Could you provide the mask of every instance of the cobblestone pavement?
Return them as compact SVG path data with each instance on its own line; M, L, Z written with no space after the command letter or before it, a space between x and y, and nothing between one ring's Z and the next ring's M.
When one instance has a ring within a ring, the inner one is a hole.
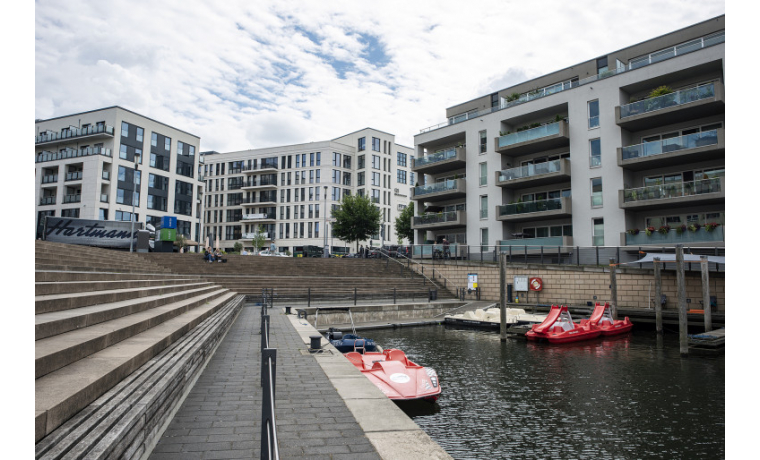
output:
M262 388L260 384L261 337L260 333L261 307L245 306L161 438L150 456L150 460L170 460L260 458ZM276 418L280 457L284 459L294 458L335 459L379 459L377 452L315 359L302 353L306 348L291 324L279 309L271 309L270 347L277 348L276 379Z

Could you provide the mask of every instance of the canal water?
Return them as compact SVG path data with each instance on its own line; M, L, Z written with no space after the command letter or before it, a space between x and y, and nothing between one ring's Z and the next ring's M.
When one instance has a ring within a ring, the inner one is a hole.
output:
M557 346L511 339L502 344L498 332L458 328L442 325L368 331L364 334L385 348L403 349L413 362L436 369L443 389L438 403L419 402L399 404L428 434L456 459L567 459L672 459L725 458L725 358L721 355L680 357L676 333L658 337L654 331L634 331L626 336Z

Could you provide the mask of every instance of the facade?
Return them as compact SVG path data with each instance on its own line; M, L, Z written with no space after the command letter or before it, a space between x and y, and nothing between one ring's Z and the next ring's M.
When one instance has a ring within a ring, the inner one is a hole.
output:
M725 16L721 16L449 108L446 122L423 130L415 138L415 158L411 170L424 177L424 184L412 190L418 215L412 219L416 244L441 241L444 236L452 243L488 246L554 246L618 246L673 246L679 243L689 246L718 247L724 244L725 188L725 106L724 102Z
M162 216L175 216L177 220L177 233L197 241L200 230L200 208L204 184L199 173L200 158L199 137L117 106L49 119L36 121L35 154L35 196L38 238L41 234L44 216L68 217L103 220L131 221L133 203L136 222L156 224Z
M309 245L323 247L327 243L332 253L355 252L355 243L351 245L332 237L330 210L338 207L343 196L358 194L369 196L382 212L382 226L370 241L358 242L363 245L399 242L394 227L395 218L410 202L410 187L415 179L409 168L413 149L395 143L395 135L367 128L332 140L224 153L203 151L206 188L203 240L215 241L217 236L223 249L231 250L238 241L248 250L252 250L252 240L257 230L264 235L267 247L274 239L280 252L298 253L300 248Z

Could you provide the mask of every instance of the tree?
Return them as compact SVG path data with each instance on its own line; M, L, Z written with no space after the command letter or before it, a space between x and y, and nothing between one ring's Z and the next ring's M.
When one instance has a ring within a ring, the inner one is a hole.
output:
M258 255L261 247L263 247L265 241L265 237L263 233L263 226L259 225L256 230L254 236L252 240L252 244L254 248L254 255Z
M187 241L186 237L182 234L177 233L175 240L175 244L179 247L179 251L180 253L184 252L184 249L187 245Z
M234 245L234 251L239 254L241 253L243 249L243 245L239 242L236 242Z
M414 232L411 226L411 220L414 215L414 202L411 202L400 214L395 220L395 224L394 226L399 239L406 238L412 243L414 236Z
M332 211L332 217L336 220L333 224L333 235L342 240L349 242L357 242L357 253L358 251L358 242L367 239L377 232L380 224L381 214L380 209L369 201L371 200L365 196L357 195L355 196L344 196L341 205L338 209Z

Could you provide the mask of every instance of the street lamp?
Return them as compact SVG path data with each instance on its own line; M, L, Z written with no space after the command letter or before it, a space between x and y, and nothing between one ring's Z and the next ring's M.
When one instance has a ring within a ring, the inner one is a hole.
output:
M329 257L329 253L327 243L327 230L326 226L327 218L327 193L328 185L324 185L325 204L323 212L324 216L324 224L323 228L324 238L324 243L323 258Z
M130 249L130 253L134 252L133 251L134 241L134 236L135 214L135 194L137 189L136 178L137 180L138 164L140 156L137 152L134 156L134 164L133 183L132 204L131 227Z

